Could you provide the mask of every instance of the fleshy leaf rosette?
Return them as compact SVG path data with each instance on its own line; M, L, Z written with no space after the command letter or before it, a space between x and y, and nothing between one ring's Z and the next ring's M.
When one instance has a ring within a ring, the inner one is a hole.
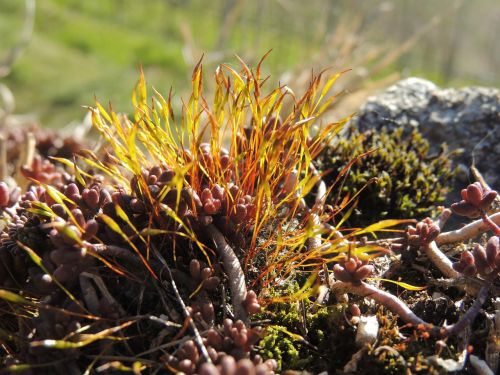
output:
M336 279L343 282L348 282L353 284L358 285L365 279L369 277L373 273L374 269L373 265L369 265L364 261L359 260L356 256L352 256L344 262L342 262L337 264L333 267L333 271Z
M478 274L483 277L496 274L500 271L500 245L498 236L493 236L488 241L485 247L477 244L472 251L466 251L462 252L460 260L454 263L453 267L456 271L468 276L475 276Z
M451 209L455 214L471 218L476 218L480 216L482 212L486 211L496 198L497 192L493 190L486 190L479 182L475 182L467 187L467 189L463 189L461 192L462 201L451 205Z

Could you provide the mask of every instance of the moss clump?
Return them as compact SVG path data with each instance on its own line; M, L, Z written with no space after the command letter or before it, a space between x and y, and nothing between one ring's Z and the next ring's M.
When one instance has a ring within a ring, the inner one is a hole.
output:
M264 312L258 315L256 319L270 320L271 325L266 328L265 334L257 349L259 354L265 359L274 358L277 362L279 371L293 370L297 371L304 370L315 373L338 368L340 364L345 363L354 351L354 337L352 327L346 324L343 312L343 306L339 304L319 307L309 300L274 303L268 305ZM295 280L282 288L278 288L273 291L273 298L282 295L289 295L299 290L299 284Z
M419 218L432 215L438 204L444 201L448 185L454 174L451 164L450 155L444 146L439 154L433 156L429 155L429 144L416 129L407 136L403 136L403 128L391 132L384 129L379 132L369 131L362 133L352 128L349 134L340 138L333 144L325 149L316 162L320 170L332 170L325 178L325 182L329 185L335 181L339 172L355 157L372 150L373 152L360 158L352 166L347 174L343 183L338 182L329 196L329 204L334 205L337 197L342 197L348 194L352 196L364 188L359 195L359 202L349 223L354 226L362 226L383 218Z

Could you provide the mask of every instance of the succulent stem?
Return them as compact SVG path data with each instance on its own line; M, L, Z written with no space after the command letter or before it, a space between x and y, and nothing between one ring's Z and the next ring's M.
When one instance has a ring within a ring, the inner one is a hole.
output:
M331 283L331 291L338 294L352 293L362 297L370 298L383 305L396 314L404 321L415 325L422 324L429 326L429 324L424 321L415 314L411 310L404 302L397 297L387 292L383 291L372 285L362 282L358 286L347 282L338 281Z
M427 256L432 262L446 277L451 278L455 278L459 276L459 273L453 269L451 260L440 250L435 241L433 241L423 246L422 246Z
M231 296L234 308L234 314L237 319L246 321L248 316L244 303L247 293L245 278L241 265L233 249L229 245L220 231L212 224L205 227L206 233L214 243L218 254L222 259L225 271L227 273L229 280Z
M437 237L435 241L438 246L452 243L461 242L473 238L486 231L491 228L484 221L483 219L479 219L457 230L442 233ZM488 220L497 225L500 225L500 212L488 216Z

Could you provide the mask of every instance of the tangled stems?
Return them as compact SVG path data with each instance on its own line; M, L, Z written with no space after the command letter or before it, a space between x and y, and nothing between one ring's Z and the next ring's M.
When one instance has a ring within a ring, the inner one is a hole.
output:
M355 294L359 296L369 298L381 304L391 311L396 314L404 321L415 326L419 325L424 327L437 337L446 337L456 335L472 323L475 318L480 311L482 306L486 301L490 288L490 284L483 286L480 290L474 302L468 310L460 319L458 322L450 326L442 327L436 327L431 324L426 322L417 316L402 300L390 293L382 290L372 285L362 282L358 284L340 281L331 282L330 290L337 295L348 293Z

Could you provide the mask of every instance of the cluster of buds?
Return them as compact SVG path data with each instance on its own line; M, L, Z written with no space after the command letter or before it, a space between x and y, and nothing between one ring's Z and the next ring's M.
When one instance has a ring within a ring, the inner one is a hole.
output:
M407 237L408 245L413 246L422 246L430 243L435 240L440 233L440 227L429 218L427 218L419 222L418 222L415 228L411 227L408 228L406 233Z
M341 262L334 265L333 270L335 278L340 281L354 284L358 285L365 279L371 276L374 270L373 266L368 264L364 261L359 260L356 256L351 256L346 260Z
M38 155L35 155L31 164L32 165L25 165L20 168L21 173L25 178L30 179L55 186L58 186L71 179L71 178L67 173L63 171L58 169L52 162L47 159L42 159L42 157Z
M0 209L5 209L3 208L11 207L15 205L19 199L21 195L21 189L17 186L11 189L5 182L1 181L0 182Z
M18 248L18 241L31 248L44 246L46 241L46 235L40 228L40 221L38 217L33 217L29 218L24 215L14 215L7 227L7 231L2 232L0 236L0 284L2 287L11 288L15 286L24 286L28 273L29 265L33 263L28 260L26 252Z
M256 355L250 361L248 358L253 347L260 339L262 332L262 327L247 327L243 321L239 320L234 322L228 318L224 322L224 327L222 331L212 328L208 329L202 336L202 341L207 350L208 355L213 364L209 367L215 372L204 372L210 374L212 373L217 374L221 373L226 374L240 373L235 371L241 361L249 361L252 365L252 369L261 365L260 370L267 369L261 374L269 374L277 368L275 361L268 361L264 362L260 356ZM174 355L167 355L163 357L169 367L186 374L203 373L201 369L207 367L197 346L193 340L188 340L181 345Z
M479 182L475 182L467 187L467 189L463 189L461 192L462 201L452 204L451 207L452 211L458 215L473 218L479 217L493 202L497 196L497 192L493 190L486 190Z
M243 305L249 315L258 314L261 310L261 306L258 300L257 295L253 290L249 290L251 291L248 291L245 298L243 302Z
M189 271L192 278L193 278L197 285L201 285L202 288L211 291L216 289L219 285L221 281L219 277L213 275L213 270L209 267L202 267L201 262L196 259L192 259L189 265Z
M500 271L500 251L499 236L492 236L487 242L486 247L476 244L472 252L468 251L462 252L460 260L457 262L453 263L453 267L456 271L468 276L475 276L478 274L483 277L487 277L496 274Z
M213 170L214 164L214 157L212 153L211 148L209 143L200 143L200 149L201 153L199 161L203 167L209 170ZM230 165L230 160L229 152L225 149L221 147L219 154L218 162L220 166L224 172L224 175L227 181L232 177L232 171L228 168Z

